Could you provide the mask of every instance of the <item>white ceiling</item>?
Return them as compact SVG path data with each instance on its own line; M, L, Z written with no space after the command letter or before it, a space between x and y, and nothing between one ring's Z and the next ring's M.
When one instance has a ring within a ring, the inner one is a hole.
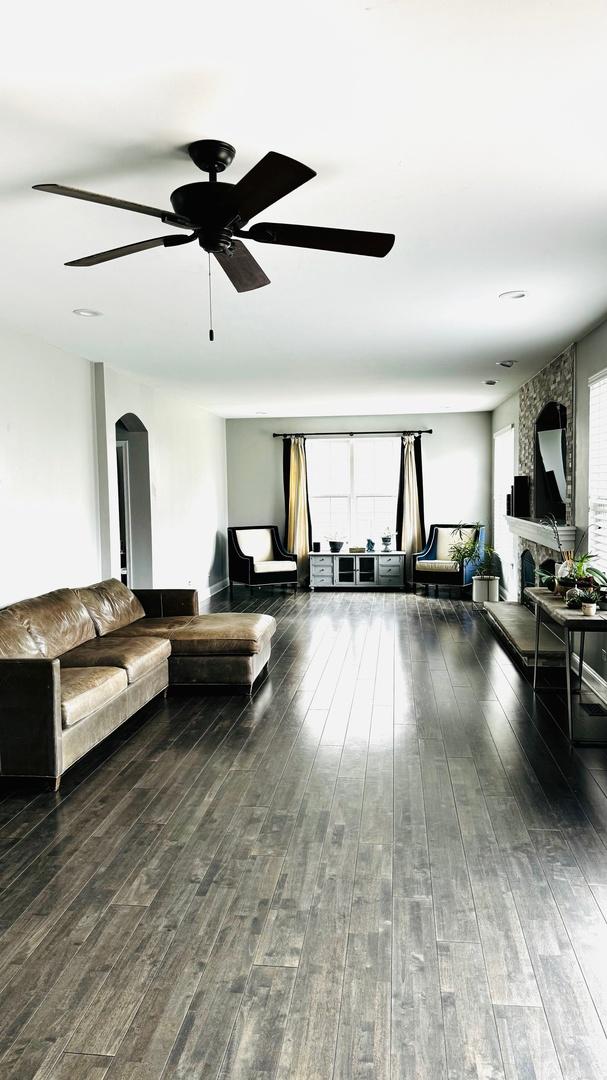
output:
M0 318L67 350L160 381L169 379L191 389L211 409L228 416L381 413L492 408L540 366L607 312L607 138L605 134L607 4L585 0L312 0L296 5L280 0L173 0L172 5L110 0L99 6L61 0L54 4L13 6L3 14L3 62L0 74L0 275ZM182 183L203 178L178 147L202 137L222 138L237 146L237 160L223 179L235 181L271 148L297 158L317 170L316 178L260 216L265 219L396 232L396 245L386 260L249 245L273 283L258 292L238 295L219 269L214 274L215 343L208 343L206 255L197 247L158 249L89 269L64 268L64 260L167 232L155 219L30 191L33 182L58 182L169 208L169 193ZM100 309L104 318L80 320L70 313L75 306ZM498 302L498 293L519 287L529 292L523 301ZM518 361L510 372L495 366L500 358ZM488 389L482 380L498 377L498 386Z

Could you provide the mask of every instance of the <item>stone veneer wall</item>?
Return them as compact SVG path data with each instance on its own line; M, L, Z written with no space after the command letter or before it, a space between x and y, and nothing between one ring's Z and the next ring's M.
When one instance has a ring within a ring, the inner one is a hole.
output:
M534 498L535 422L544 406L552 401L563 404L567 408L566 459L566 524L573 524L575 459L575 344L572 344L531 379L521 387L519 395L519 473L530 477L532 511ZM555 551L520 537L518 541L517 564L520 585L520 570L521 556L524 550L529 550L538 568L545 559L559 560Z
M567 411L567 422L566 445L567 450L566 473L566 523L571 525L574 501L574 433L575 411L575 343L568 348L521 387L519 395L519 473L530 477L531 491L531 505L533 509L534 500L535 423L544 406L551 402L563 404Z

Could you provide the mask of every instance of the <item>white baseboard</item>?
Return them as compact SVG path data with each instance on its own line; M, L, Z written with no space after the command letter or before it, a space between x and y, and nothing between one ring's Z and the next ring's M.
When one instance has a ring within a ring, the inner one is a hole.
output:
M199 590L199 600L205 600L229 587L229 579L223 579L223 580L215 583L205 590Z
M588 664L584 663L583 676L583 682L607 705L607 681L592 668ZM575 652L572 656L572 667L575 672L579 674L579 657Z

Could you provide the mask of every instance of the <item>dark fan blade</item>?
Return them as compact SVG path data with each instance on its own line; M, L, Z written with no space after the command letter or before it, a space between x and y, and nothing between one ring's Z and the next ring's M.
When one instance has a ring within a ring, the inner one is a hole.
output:
M56 184L41 184L32 186L34 190L40 190L77 199L105 205L159 218L166 224L170 224L182 228L191 228L195 226L185 218L171 212L145 205L85 191L79 189Z
M225 253L215 253L215 257L238 292L250 291L264 286L270 283L270 279L266 275L244 244L236 240L233 244L233 250L231 254Z
M386 256L393 246L396 236L389 234L274 223L255 223L244 235L258 242L332 251L378 257Z
M95 265L145 250L160 246L171 247L187 243L196 238L195 235L188 237L169 235L135 243L108 250L65 263L66 266L72 266L83 267Z
M258 213L314 177L316 173L310 168L291 158L275 152L270 152L257 163L236 185L233 191L235 214L234 220L242 225Z

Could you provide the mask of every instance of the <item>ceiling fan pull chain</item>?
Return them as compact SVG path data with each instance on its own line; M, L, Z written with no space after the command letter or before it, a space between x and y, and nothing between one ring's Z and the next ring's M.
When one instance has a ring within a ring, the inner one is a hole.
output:
M211 265L210 252L208 255L208 280L209 302L209 339L212 343L214 340L213 320L212 305L212 296L211 273Z

